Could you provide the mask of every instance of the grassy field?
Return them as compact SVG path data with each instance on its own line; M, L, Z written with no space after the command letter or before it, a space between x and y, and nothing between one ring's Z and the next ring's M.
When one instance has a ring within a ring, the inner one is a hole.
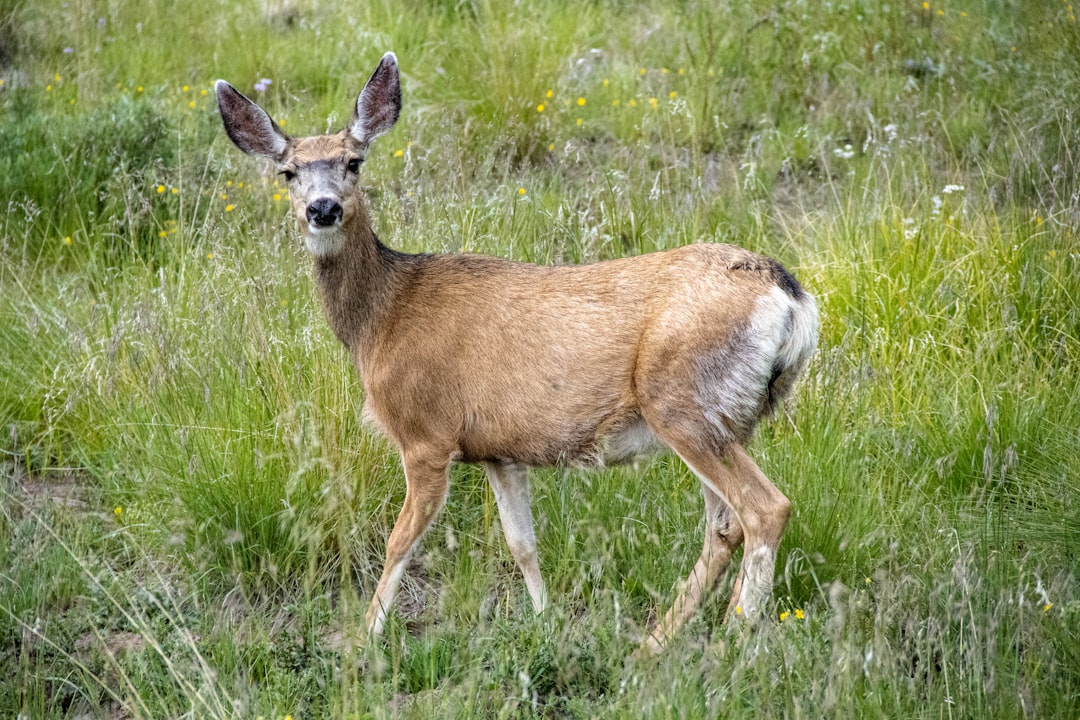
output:
M597 717L1080 718L1080 29L1071 0L684 2L413 0L340 4L312 0L92 2L0 0L0 475L0 716L31 718ZM535 618L480 469L455 467L450 501L411 564L384 643L362 651L355 644L405 486L394 450L360 421L362 387L324 321L283 186L224 137L211 86L221 76L253 96L296 135L341 128L377 58L390 49L402 63L404 106L398 128L375 144L362 172L379 237L402 251L482 252L544 263L581 263L705 241L732 242L780 258L818 299L823 319L820 349L786 409L759 430L750 452L794 503L767 621L732 632L720 624L732 578L657 661L626 662L641 633L668 604L700 551L703 506L696 479L673 457L604 472L535 471L534 510L552 610Z

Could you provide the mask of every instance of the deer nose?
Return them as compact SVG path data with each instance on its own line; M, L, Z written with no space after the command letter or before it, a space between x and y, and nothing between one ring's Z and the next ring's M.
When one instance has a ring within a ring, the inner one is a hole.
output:
M308 222L319 227L330 227L340 222L343 216L343 210L340 204L336 200L329 198L319 198L312 202L308 207L306 213Z

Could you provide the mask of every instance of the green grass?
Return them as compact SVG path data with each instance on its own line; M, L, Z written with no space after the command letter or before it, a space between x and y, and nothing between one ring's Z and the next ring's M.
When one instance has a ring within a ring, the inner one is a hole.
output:
M0 281L0 715L34 717L1076 717L1080 712L1080 454L1080 122L1080 30L1069 2L825 3L369 3L346 9L309 3L0 3ZM367 75L385 50L395 50L403 69L404 107L399 128L376 143L363 171L379 237L403 251L482 252L545 263L588 262L703 241L733 242L777 257L817 296L823 317L820 349L786 409L759 431L750 451L794 503L768 622L733 633L720 624L731 577L657 662L627 662L639 636L667 606L700 550L702 501L695 478L670 456L607 472L534 471L534 511L552 610L536 618L499 527L495 503L479 468L454 467L450 500L408 571L383 644L363 652L355 644L405 486L394 450L362 423L360 380L326 325L282 187L227 142L213 100L212 81L225 77L300 135L342 126Z

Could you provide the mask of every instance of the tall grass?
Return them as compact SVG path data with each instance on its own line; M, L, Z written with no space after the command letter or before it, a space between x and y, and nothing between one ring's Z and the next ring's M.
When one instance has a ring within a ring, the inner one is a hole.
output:
M759 717L1074 717L1080 709L1078 453L1080 335L1076 91L1080 87L1079 34L1069 3L785 3L768 9L744 3L371 3L348 9L310 3L193 3L0 3L0 203L0 418L4 419L0 538L0 713L38 718L121 713L131 717L386 716ZM399 53L406 97L401 125L371 151L364 174L379 237L404 251L484 252L543 263L588 262L703 241L733 242L780 258L820 300L822 346L789 406L757 435L750 451L796 506L778 561L775 612L760 626L732 633L719 624L732 578L655 664L625 659L689 570L702 542L698 481L670 456L600 473L549 469L532 474L540 555L554 607L534 618L481 471L454 467L450 501L410 568L384 644L362 651L355 642L405 486L394 451L361 422L362 387L323 319L282 186L227 144L209 88L225 76L300 135L342 126L368 73L385 49Z

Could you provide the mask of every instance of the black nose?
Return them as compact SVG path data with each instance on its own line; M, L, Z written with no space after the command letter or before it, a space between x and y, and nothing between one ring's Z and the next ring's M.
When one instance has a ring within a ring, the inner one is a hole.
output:
M319 227L330 227L340 222L343 216L343 211L341 205L335 200L328 198L321 198L314 201L308 206L306 214L309 223L313 224Z

